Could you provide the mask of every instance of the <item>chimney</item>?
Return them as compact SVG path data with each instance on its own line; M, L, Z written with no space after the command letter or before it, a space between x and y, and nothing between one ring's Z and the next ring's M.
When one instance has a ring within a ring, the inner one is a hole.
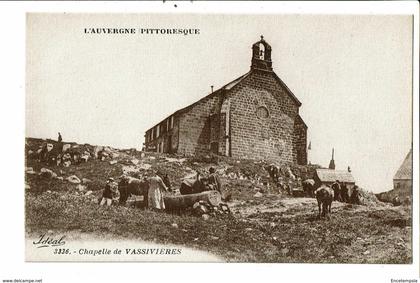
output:
M351 169L349 165L347 169L349 173L351 173Z
M213 90L214 86L212 84L211 86L211 93L213 93Z

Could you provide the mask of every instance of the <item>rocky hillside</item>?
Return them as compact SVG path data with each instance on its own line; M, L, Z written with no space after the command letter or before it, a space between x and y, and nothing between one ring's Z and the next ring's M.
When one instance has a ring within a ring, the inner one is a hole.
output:
M98 235L108 234L131 239L139 239L161 243L173 243L204 250L222 257L227 261L244 262L331 262L368 263L411 263L411 207L396 207L378 202L371 194L364 192L367 206L333 202L331 219L318 219L318 209L315 198L289 197L285 184L292 188L299 188L301 181L312 176L316 166L285 166L279 169L279 183L274 182L265 168L268 164L264 161L236 160L210 156L199 158L187 158L180 156L140 152L133 149L121 149L73 144L64 145L71 154L65 158L66 162L57 166L57 161L45 156L39 162L40 150L45 141L27 138L26 143L26 201L26 228L28 234L46 231L68 231ZM161 213L123 206L98 207L98 199L108 177L117 178L124 174L140 178L148 175L151 170L159 169L168 175L174 189L179 188L182 178L200 172L204 174L213 166L221 177L223 188L222 194L232 212L228 215L206 219L187 213L181 214ZM54 141L47 141L53 145L52 152L58 147Z

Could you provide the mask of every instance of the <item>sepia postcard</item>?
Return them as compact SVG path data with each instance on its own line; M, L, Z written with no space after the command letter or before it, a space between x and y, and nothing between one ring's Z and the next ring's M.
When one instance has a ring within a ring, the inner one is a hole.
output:
M418 148L413 151L413 73L414 19L411 15L373 14L252 14L60 13L28 12L26 16L25 186L25 262L195 262L381 264L411 265L413 261L413 200L413 157L418 155Z

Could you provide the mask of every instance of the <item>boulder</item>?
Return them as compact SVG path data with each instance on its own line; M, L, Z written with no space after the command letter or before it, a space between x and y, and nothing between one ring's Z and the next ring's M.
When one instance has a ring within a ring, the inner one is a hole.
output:
M112 160L108 163L111 165L113 165L117 163L117 160Z
M102 146L95 146L93 152L95 158L98 158L98 152L104 149L103 148Z
M90 155L88 155L84 154L80 157L81 161L86 162L89 160Z
M88 191L83 195L88 196L92 194L94 192L90 190Z
M71 165L71 161L70 160L66 160L68 161L63 162L63 166L65 167L69 167Z
M83 184L87 184L92 182L93 181L87 178L82 178L82 182Z
M47 145L47 151L50 152L53 148L54 147L53 144L49 143Z
M207 214L203 214L201 217L204 219L202 220L207 220L211 217Z
M81 182L81 181L77 176L73 175L70 176L65 179L71 183L76 184L80 184Z
M152 165L145 163L140 165L139 164L139 169L148 170L152 167Z
M255 195L253 196L258 198L263 196L264 195L260 192L256 192L258 193L254 194Z
M83 185L80 184L76 186L76 188L77 190L83 192L81 191L85 191L87 187Z
M64 144L62 150L62 152L65 152L71 148L71 145L69 144Z
M112 152L110 155L111 158L115 158L119 157L119 154L115 152Z
M30 174L36 174L36 173L33 168L34 167L26 167L25 169L25 173Z
M51 170L46 168L41 168L40 173L41 176L47 178L56 178L57 176L57 174Z

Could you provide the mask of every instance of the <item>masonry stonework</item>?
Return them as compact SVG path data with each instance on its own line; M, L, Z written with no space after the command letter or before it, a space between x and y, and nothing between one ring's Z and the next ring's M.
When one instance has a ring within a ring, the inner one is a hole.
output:
M177 111L157 125L146 132L145 148L155 150L154 145L162 143L161 147L156 148L162 152L174 152L186 155L207 155L211 153L238 158L269 160L279 164L284 163L307 164L307 127L299 114L299 108L301 104L295 96L272 70L271 53L271 47L262 39L253 45L252 66L249 72L193 104ZM168 125L172 118L174 122L172 127L167 126L168 131L159 131L158 137L154 129L162 125ZM169 140L171 145L165 146ZM265 53L260 51L264 49Z

